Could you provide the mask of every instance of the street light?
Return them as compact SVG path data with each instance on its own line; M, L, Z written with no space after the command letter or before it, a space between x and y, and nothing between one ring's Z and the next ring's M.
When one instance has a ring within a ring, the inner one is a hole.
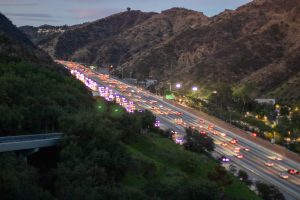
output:
M179 83L177 83L176 86L177 89L181 88L181 84Z
M194 86L192 87L192 91L197 91L198 89L198 87Z

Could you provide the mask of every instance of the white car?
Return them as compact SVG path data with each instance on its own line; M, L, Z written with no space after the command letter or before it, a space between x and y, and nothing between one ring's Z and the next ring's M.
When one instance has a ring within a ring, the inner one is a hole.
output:
M283 158L279 157L274 158L279 161L282 161L282 159Z
M279 176L284 179L288 179L289 177L287 173L283 172L279 173Z
M269 161L268 161L264 164L269 167L275 166L274 165L274 163Z

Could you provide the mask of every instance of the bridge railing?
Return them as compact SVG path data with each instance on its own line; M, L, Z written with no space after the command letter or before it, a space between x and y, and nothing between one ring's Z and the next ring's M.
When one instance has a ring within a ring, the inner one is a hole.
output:
M58 138L62 137L62 133L49 133L45 134L41 134L27 135L11 136L8 136L0 137L0 145L1 143L18 142L22 141L37 140L41 140L45 139Z

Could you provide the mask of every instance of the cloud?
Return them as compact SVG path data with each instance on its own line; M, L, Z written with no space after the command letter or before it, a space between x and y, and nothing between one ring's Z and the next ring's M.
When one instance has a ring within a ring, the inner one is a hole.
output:
M37 13L4 13L5 15L15 17L23 17L38 18L53 18L53 16L49 14Z
M36 3L0 3L0 6L18 6L22 7L25 6L23 7L30 6L36 6L40 4Z
M52 22L63 22L61 20L53 19L45 19L31 18L21 18L25 21L28 21L41 22L47 23Z
M97 19L109 16L110 15L124 11L124 9L112 8L79 8L77 9L69 9L65 10L75 15L77 18L82 19Z

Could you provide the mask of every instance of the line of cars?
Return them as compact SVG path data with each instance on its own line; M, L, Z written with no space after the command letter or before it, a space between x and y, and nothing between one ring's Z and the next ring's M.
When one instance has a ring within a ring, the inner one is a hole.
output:
M280 172L279 171L279 176L284 179L288 179L289 178L289 174L292 175L298 175L300 174L298 170L292 169L288 169L288 170ZM242 159L244 158L244 155L240 153L240 150L249 151L250 151L250 149L245 147L234 147L233 150L234 154L237 158ZM229 146L228 147L232 148L232 145L236 145L238 143L237 139L233 138L230 139L232 140L225 142L221 142L221 146L225 147ZM207 129L215 135L219 135L226 138L226 134L219 131L219 132L214 129L213 125L209 125L208 124ZM150 100L150 104L151 104L159 109L155 109L157 110L165 110L166 108L162 106L158 105L156 100ZM169 113L164 113L167 114L172 114L180 116L183 114L174 110L168 110ZM136 92L130 91L134 94L127 95L133 97L140 100L141 98L142 100L141 96L137 95L137 91L135 95L134 93ZM122 87L122 85L118 86L117 85L117 90L123 90L120 92L126 92L127 87ZM269 160L264 163L268 167L273 167L274 163ZM222 162L230 162L229 158L225 156L224 156L220 158ZM282 160L279 156L274 158L270 158L271 160L275 160L279 161ZM154 126L159 127L160 126L160 122L156 121ZM202 124L204 125L204 121L200 119L199 121L200 125L200 129ZM114 84L118 84L115 82L110 82L111 86L115 89ZM198 132L200 132L200 134L205 134L207 133L203 130ZM91 83L87 80L91 87L93 88L92 81ZM183 142L178 139L179 140L175 142ZM163 113L158 113L161 114L165 114ZM257 135L253 135L254 137ZM189 125L184 125L187 126Z

